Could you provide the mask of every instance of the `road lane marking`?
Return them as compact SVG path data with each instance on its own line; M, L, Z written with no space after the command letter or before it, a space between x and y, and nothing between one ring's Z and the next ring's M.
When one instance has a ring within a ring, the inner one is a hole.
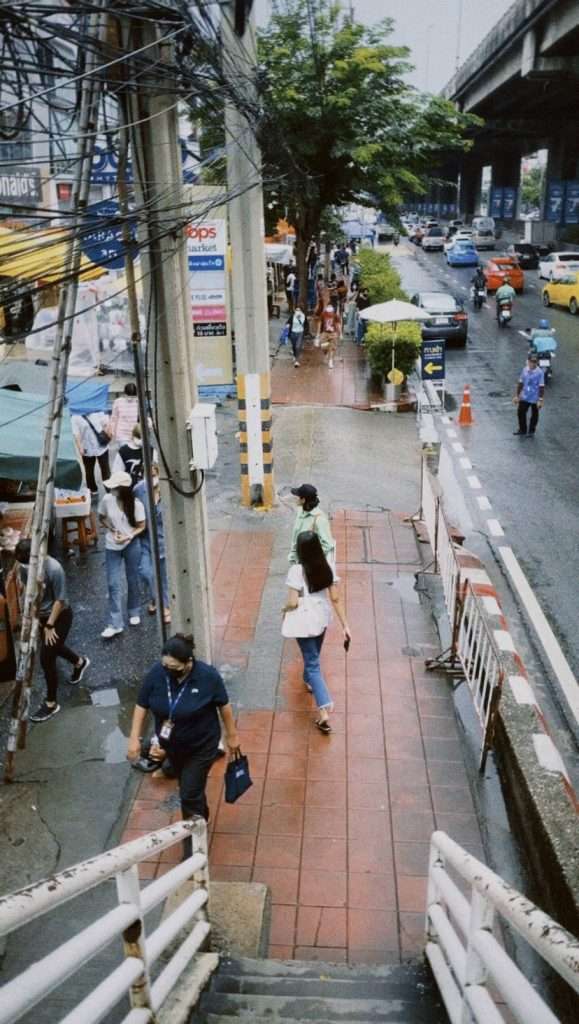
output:
M452 445L453 450L458 454L460 454L464 453L464 449L463 445L459 442L453 442Z
M472 489L481 489L481 483L476 475L472 475L467 477L468 483Z
M500 522L496 519L487 519L487 525L491 534L496 537L504 536L504 531L500 524Z
M511 547L499 547L498 551L504 563L549 661L576 722L579 723L579 686L570 666L522 569Z
M476 499L480 509L483 511L489 511L493 508L487 496L481 496Z
M472 464L469 458L468 457L464 457L459 459L459 461L460 465L463 469L468 470L472 469Z
M447 435L449 438L456 437L457 433L455 429L451 428L447 428Z
M518 675L508 676L508 682L516 702L521 705L538 705L531 686L525 677Z

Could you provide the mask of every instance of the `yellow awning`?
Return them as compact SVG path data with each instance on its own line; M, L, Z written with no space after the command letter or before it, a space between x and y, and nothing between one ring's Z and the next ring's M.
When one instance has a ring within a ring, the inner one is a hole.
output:
M55 283L64 277L68 238L67 232L61 229L49 229L42 231L19 231L0 228L0 277L9 277L24 280ZM80 280L85 281L97 278L106 273L106 269L94 264L83 255L81 259L81 267Z

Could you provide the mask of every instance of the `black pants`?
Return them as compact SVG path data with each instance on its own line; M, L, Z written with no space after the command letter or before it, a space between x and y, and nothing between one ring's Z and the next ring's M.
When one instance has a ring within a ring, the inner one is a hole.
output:
M182 754L171 751L170 755L172 765L176 771L179 782L179 789L182 815L184 819L189 819L196 815L201 815L207 822L209 818L209 809L205 792L209 771L217 756L218 750L218 741L212 743L200 751L190 754ZM189 836L183 843L183 856L187 857L192 855L192 840Z
M101 478L103 482L110 477L109 453L107 449L104 453L99 456L83 456L83 463L85 468L87 487L93 493L98 490L95 478L95 465L98 458L99 465L101 474Z
M529 434L534 434L538 423L539 415L539 408L537 403L533 403L522 400L519 400L518 407L518 419L519 429L523 434L527 434L527 419L528 411L530 408L531 412L529 430Z
M64 643L72 626L73 614L71 607L66 607L60 612L54 627L57 634L57 642L51 646L45 642L44 629L47 619L40 619L41 629L40 662L44 672L46 681L46 700L51 703L57 702L58 676L56 662L58 658L63 658L74 666L79 662L79 656Z

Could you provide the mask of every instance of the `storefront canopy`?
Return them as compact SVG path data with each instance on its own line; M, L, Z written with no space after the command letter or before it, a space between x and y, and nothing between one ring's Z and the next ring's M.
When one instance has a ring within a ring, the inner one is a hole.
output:
M9 388L20 392L49 393L51 366L41 366L26 360L6 359L0 366L0 388ZM87 414L92 412L108 410L109 385L96 380L84 379L79 381L68 381L66 388L66 393L68 409L71 414Z
M50 229L43 231L23 231L0 229L0 277L7 277L30 281L40 280L50 283L57 282L65 276L68 234L61 229ZM84 281L99 277L106 271L90 261L82 255L80 280Z
M0 393L0 477L15 480L35 481L38 475L47 411L46 395L20 392L2 389ZM74 490L81 489L83 479L76 446L73 437L69 412L65 411L62 422L55 482L58 487Z

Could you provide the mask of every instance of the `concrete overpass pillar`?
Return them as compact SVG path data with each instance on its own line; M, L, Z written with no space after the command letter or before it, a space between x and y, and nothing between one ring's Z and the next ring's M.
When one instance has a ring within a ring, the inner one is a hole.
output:
M548 208L550 200L550 182L565 182L579 179L579 139L576 132L570 132L566 135L559 135L548 142L548 158L546 172L546 189L543 202L542 219L539 223L545 240L554 240L562 237L566 228L561 222L557 223L548 218ZM535 231L539 230L538 225Z
M459 196L459 203L460 213L463 219L471 219L477 212L480 199L482 167L480 160L474 160L466 156L462 163Z

